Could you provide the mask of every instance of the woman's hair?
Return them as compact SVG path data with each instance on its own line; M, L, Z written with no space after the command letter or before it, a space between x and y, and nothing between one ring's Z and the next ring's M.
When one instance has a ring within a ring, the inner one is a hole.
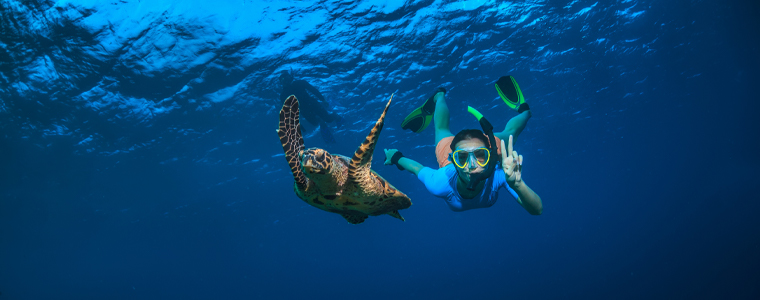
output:
M456 144L461 141L471 139L476 138L482 141L488 148L490 144L487 137L481 130L475 129L465 129L456 134L453 139L450 145L451 150L454 151L456 150Z

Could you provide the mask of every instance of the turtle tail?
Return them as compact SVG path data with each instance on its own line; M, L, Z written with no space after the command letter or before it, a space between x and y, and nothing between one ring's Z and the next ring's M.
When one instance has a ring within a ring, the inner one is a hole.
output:
M393 217L402 220L400 221L405 221L405 220L398 211L399 210L394 210L394 211L387 213L389 215Z

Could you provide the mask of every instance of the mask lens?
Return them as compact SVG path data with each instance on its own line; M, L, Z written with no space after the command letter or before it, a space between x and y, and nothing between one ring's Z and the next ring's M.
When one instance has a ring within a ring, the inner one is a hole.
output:
M469 158L469 154L467 151L461 150L456 150L453 155L454 161L458 167L463 168L466 166L468 158Z
M488 150L484 148L480 148L473 151L473 155L474 155L476 159L478 164L482 167L486 166L490 157L490 154Z

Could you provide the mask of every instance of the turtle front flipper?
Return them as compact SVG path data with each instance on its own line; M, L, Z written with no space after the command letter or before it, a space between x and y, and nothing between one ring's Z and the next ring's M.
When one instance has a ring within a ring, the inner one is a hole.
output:
M306 188L308 183L307 178L303 172L301 166L301 159L299 155L304 148L304 141L301 133L300 122L299 102L295 96L291 95L284 102L279 115L279 125L278 134L282 144L285 155L298 188L302 190Z
M368 173L376 143L383 127L386 114L393 97L393 93L380 117L365 140L355 152L349 164L348 173L349 180L356 181L361 175L358 173L360 169L364 169L365 172Z

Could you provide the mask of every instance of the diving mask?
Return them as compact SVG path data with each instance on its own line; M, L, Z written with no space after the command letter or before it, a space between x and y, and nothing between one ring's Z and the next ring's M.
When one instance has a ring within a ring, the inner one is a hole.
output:
M468 150L462 149L454 151L451 155L452 160L458 168L466 168L468 165L473 166L476 164L482 167L487 167L490 159L490 153L489 149L485 148L479 148L472 150Z

